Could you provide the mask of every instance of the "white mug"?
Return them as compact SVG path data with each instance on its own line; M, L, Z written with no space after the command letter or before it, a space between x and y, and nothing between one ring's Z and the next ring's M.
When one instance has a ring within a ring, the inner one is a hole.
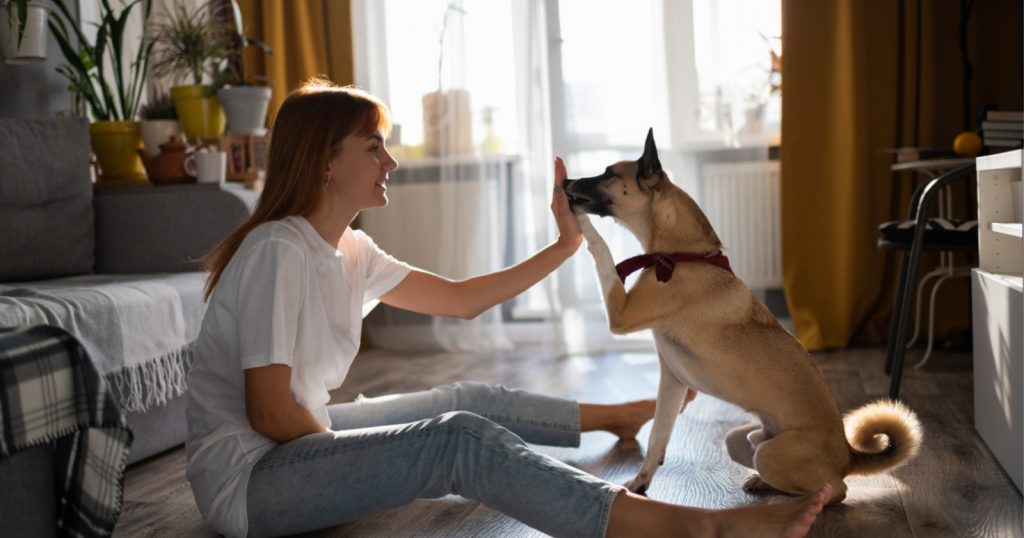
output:
M196 177L199 183L221 183L225 181L226 165L226 153L222 151L210 151L202 150L195 153L186 161L185 166L186 172Z

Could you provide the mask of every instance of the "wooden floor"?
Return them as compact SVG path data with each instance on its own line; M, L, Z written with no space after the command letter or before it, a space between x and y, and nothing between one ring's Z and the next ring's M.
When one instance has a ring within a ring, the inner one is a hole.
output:
M826 537L1022 537L1022 498L973 429L971 355L940 353L920 372L907 367L901 395L918 412L926 430L924 447L917 459L896 472L864 478L848 478L849 494L844 504L826 509L810 535ZM488 357L450 354L410 356L371 351L359 356L345 385L333 393L334 401L349 401L361 392L369 396L423 389L459 380L478 380L600 403L609 403L655 396L658 367L654 353L622 353L558 358L536 347ZM738 407L701 395L678 420L667 459L647 494L660 501L710 508L729 507L766 502L778 496L746 494L739 488L749 471L730 461L721 445L725 431L749 419ZM181 447L132 466L126 474L124 509L114 536L215 536L202 522L184 475L185 452ZM502 514L460 497L451 496L438 500L424 500L365 519L307 535L323 537L474 536L528 537L544 535ZM888 378L883 375L884 350L870 347L814 355L844 411L887 394ZM537 449L612 482L625 483L639 468L650 424L641 431L640 442L617 442L611 434L585 433L580 449ZM918 353L907 357L913 363Z

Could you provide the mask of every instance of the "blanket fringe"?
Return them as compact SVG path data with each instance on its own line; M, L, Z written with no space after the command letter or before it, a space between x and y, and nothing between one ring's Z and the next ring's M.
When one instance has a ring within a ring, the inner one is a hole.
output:
M184 393L187 387L186 374L191 365L196 342L192 342L181 348L151 360L109 373L105 376L116 400L125 412L142 413L155 406L165 405L173 398Z

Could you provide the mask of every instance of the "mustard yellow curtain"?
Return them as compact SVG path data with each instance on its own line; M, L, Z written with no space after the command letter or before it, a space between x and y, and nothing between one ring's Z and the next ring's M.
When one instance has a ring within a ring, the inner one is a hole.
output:
M255 48L246 51L245 64L247 72L268 77L273 93L268 114L271 120L289 92L302 82L316 75L325 76L336 83L344 85L354 83L351 14L350 0L239 0L248 35L262 40L273 48L273 54L267 55Z
M854 341L875 342L885 338L898 258L876 249L877 226L895 215L905 219L913 178L895 176L888 170L893 157L883 150L897 146L951 147L953 138L963 129L962 72L957 33L960 17L960 4L887 0L783 0L783 107L781 163L783 270L787 301L799 340L810 350L845 347ZM971 100L972 115L985 103L1007 110L1021 110L1021 6L1019 1L974 2L968 33L969 52L974 69ZM936 334L968 323L969 289L962 280L940 291ZM923 258L922 271L933 269L937 256ZM971 196L967 188L961 188L960 198ZM897 76L902 51L903 77ZM968 213L967 203L955 206ZM901 50L901 3L903 33Z

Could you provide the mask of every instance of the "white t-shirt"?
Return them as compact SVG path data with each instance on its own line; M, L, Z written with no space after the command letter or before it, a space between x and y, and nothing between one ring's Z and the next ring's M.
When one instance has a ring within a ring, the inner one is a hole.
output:
M362 318L377 304L377 298L393 289L411 269L383 251L362 231L345 230L339 251L327 243L304 217L293 216L263 224L252 230L229 262L211 296L196 346L194 361L188 376L187 411L187 476L203 518L219 532L229 536L247 535L246 486L252 466L277 443L251 429L245 413L244 369L282 363L292 367L291 392L295 401L307 408L319 423L330 428L328 413L329 391L341 385L359 348Z

